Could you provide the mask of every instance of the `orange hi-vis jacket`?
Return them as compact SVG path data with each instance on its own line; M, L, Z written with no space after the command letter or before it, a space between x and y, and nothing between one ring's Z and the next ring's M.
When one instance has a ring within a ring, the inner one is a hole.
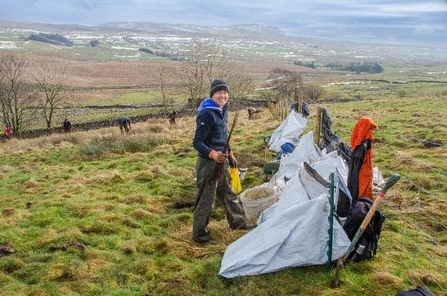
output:
M350 167L350 171L354 167L359 168L358 173L358 194L354 194L353 198L366 197L373 199L372 188L373 173L372 150L372 143L374 139L373 130L378 130L379 128L377 124L369 117L361 117L357 122L353 129L351 136L351 149L353 153L352 165ZM359 153L355 153L356 149L361 150ZM356 158L354 155L361 156ZM352 177L351 172L349 177Z

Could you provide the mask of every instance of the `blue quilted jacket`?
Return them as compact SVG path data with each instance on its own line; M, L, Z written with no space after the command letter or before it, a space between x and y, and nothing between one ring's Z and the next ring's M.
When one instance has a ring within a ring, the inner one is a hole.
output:
M228 114L227 110L228 104L225 105L222 110L213 102L211 98L205 98L198 107L198 114L196 118L196 128L193 140L193 147L198 151L198 155L203 158L209 159L209 154L211 150L222 151L224 147L227 137L228 127L227 123L228 119ZM230 147L227 152L231 151Z

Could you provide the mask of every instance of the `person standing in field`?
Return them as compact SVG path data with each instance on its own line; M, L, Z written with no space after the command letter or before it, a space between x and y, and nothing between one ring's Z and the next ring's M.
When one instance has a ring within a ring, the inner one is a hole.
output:
M72 126L70 120L69 122L67 118L66 117L63 123L63 129L64 133L70 133L72 130Z
M228 223L231 229L249 229L255 226L246 222L244 212L231 185L228 166L230 162L233 167L237 166L234 156L229 145L227 151L223 151L226 142L228 130L227 122L228 116L229 87L225 81L221 79L216 79L211 84L209 97L203 100L198 108L198 113L196 119L196 128L193 140L193 146L198 153L197 164L196 162L197 194L193 214L193 225L192 236L193 240L201 244L205 244L213 242L208 225L213 209L216 196L220 205L224 207ZM210 182L210 176L213 172L217 163L224 164L223 171L225 176L224 181L220 179Z
M129 117L127 117L125 116L118 119L119 127L122 135L125 132L127 134L129 133L130 129L132 129L131 125L131 121Z
M14 127L10 126L6 128L4 132L5 136L6 139L10 140L12 138L13 128Z

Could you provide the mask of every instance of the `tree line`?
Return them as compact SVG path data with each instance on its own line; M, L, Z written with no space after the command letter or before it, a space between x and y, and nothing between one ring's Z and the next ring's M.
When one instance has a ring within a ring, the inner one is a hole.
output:
M357 74L364 73L374 74L378 73L382 73L384 69L377 63L375 62L362 62L364 63L358 62L353 62L348 64L334 63L330 63L326 64L326 67L336 70L345 71L356 72Z
M60 34L54 34L41 33L37 34L33 34L31 35L27 38L24 40L30 40L48 43L57 45L66 46L70 47L74 45L74 43Z
M66 66L54 60L48 59L42 59L30 66L31 61L27 59L26 55L22 55L4 52L0 56L0 118L5 126L14 128L14 132L18 137L25 130L35 125L35 123L42 120L48 128L52 127L56 110L70 105L70 100L72 93L70 87L65 84L66 74Z

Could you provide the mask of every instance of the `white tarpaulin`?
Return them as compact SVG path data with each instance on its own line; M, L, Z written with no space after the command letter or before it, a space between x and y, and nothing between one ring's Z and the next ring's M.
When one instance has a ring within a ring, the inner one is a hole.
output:
M282 163L275 175L271 178L270 183L281 182L285 182L285 180L291 179L298 171L299 166L305 161L312 163L317 161L323 156L319 149L314 143L313 137L313 133L309 132L301 138L298 144L294 150L287 157Z
M281 147L284 143L288 142L293 143L297 140L304 130L308 120L298 113L296 111L292 110L286 119L282 123L273 133L270 138L268 145L270 150L274 152L280 152Z
M228 278L239 276L255 275L273 272L288 267L325 264L328 259L328 242L329 236L328 231L329 227L328 212L329 206L327 196L323 195L317 198L293 206L263 223L256 228L228 246L223 257L219 275ZM334 221L334 243L332 253L334 259L344 255L349 246L350 242L340 224Z
M303 137L282 168L278 170L280 177L272 178L278 182L266 185L281 187L282 192L278 202L265 210L258 219L258 227L240 238L228 246L222 260L219 275L228 278L247 275L254 275L272 272L289 267L325 264L328 260L329 222L330 205L329 200L329 188L324 187L305 171L302 163L306 161L329 182L329 174L334 173L334 188L346 189L346 167L336 154L323 155L313 143L312 133ZM344 255L349 246L350 241L342 227L334 218L333 222L334 228L333 234L332 255L333 260ZM334 190L335 205L338 197L338 189Z

